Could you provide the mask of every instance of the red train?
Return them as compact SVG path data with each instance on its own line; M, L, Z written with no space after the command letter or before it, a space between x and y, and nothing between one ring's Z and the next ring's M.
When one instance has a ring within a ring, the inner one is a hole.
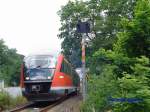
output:
M57 57L55 56L44 54L40 54L38 55L31 55L27 57L24 58L24 61L21 68L21 72L20 87L21 85L23 95L30 101L53 101L58 99L64 96L73 92L76 92L76 94L79 90L80 80L78 75L74 69L71 66L62 54L58 55Z

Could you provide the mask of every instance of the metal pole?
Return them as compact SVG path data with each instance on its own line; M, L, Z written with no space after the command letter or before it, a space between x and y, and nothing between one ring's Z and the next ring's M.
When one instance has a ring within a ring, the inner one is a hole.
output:
M82 86L82 90L84 91L82 91L83 99L85 102L87 92L86 91L86 68L85 55L85 43L86 35L83 34L82 37L82 67L83 79L82 84L83 82Z

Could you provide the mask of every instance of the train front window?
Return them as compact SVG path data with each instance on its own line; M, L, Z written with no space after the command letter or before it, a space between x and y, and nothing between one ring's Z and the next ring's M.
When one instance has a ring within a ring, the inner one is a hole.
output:
M56 60L53 56L45 55L38 55L34 56L30 56L26 58L25 59L25 63L26 67L31 69L32 68L55 68Z
M28 80L40 80L47 79L51 79L52 75L53 76L56 65L56 58L52 56L46 55L37 55L33 56L30 56L25 58L24 63L25 61L25 68L26 66L25 75L26 76L25 79Z

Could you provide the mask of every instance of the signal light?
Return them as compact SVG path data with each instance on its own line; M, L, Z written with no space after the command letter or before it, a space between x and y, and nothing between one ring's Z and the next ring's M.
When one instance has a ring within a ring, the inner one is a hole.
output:
M77 25L76 26L77 32L80 33L90 33L90 23L86 22L84 22L78 21Z

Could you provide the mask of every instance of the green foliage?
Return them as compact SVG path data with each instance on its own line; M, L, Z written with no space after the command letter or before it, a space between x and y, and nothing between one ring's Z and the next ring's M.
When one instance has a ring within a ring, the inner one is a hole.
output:
M0 92L0 110L3 109L5 109L9 107L10 103L10 97L8 93L4 92Z
M118 40L116 44L114 46L114 50L119 53L121 52L128 55L130 57L138 57L142 55L144 55L150 58L150 24L150 2L147 0L139 0L135 8L134 18L132 20L124 19L122 20L122 24L124 28L124 32L120 32L118 35Z
M114 112L149 112L150 110L150 105L149 107L150 101L150 88L149 83L150 79L149 77L150 73L150 69L149 66L150 62L149 59L143 56L139 58L130 58L126 57L121 54L115 54L115 52L109 50L107 51L103 49L102 49L95 53L95 56L99 57L104 56L104 53L108 59L112 60L111 63L106 63L101 72L100 75L94 75L90 76L90 79L88 83L89 92L88 95L89 95L87 100L84 104L82 108L82 112L88 112L93 111L93 109L97 112L109 110L111 110ZM132 98L142 99L142 101L136 102L131 102L127 101L123 102L113 102L109 101L108 97L117 98L123 98L134 99ZM128 67L125 66L129 65L128 66Z
M16 106L27 102L27 101L24 97L20 96L15 97L11 97L7 92L1 91L0 94L0 110L10 109L11 108L16 107Z
M121 24L122 30L117 35L117 41L113 46L113 50L100 49L93 54L92 58L89 59L92 63L91 69L99 67L100 71L95 70L91 70L91 73L97 73L97 75L92 77L97 77L93 80L93 84L89 81L89 95L87 100L82 108L83 112L89 111L89 112L94 110L96 112L104 111L121 112L149 112L150 110L150 54L149 48L150 48L149 38L150 40L149 26L150 2L147 0L139 0L136 5L134 12L134 16L132 20L126 19L122 19ZM137 99L141 99L141 101L133 102L129 102L129 100L125 100L122 102L118 101L114 101L108 102L108 94L113 98L118 98L131 99L135 98ZM113 74L111 75L116 78L107 77L108 74ZM95 95L95 90L100 92ZM90 89L90 85L94 86ZM112 90L111 92L106 91L108 90ZM112 80L106 81L111 78ZM108 69L105 71L106 67ZM98 100L103 99L100 101ZM98 81L98 86L97 84ZM111 82L116 82L114 83Z
M72 2L70 1L66 4L68 5L63 6L61 10L58 13L61 19L61 23L62 25L60 29L61 33L57 36L61 39L63 39L63 41L61 45L61 46L63 49L62 51L72 64L76 66L80 66L81 61L80 60L81 50L78 48L81 48L81 44L80 46L81 40L81 35L76 33L76 30L75 30L77 22L78 22L79 14L81 15L79 16L85 17L88 12L87 11L85 7L87 5L83 3L85 2L80 1Z
M11 107L17 107L15 106L23 104L27 102L27 99L25 97L18 95L20 96L15 97L11 97L11 101L12 99L10 106Z
M88 39L86 49L86 54L87 56L91 56L95 51L102 47L108 49L112 49L112 46L116 39L116 35L118 31L121 31L120 22L123 17L132 18L133 14L133 8L136 0L94 0L84 1L86 2L76 0L75 2L70 1L64 6L61 9L58 13L61 19L61 23L60 34L57 36L61 39L63 39L62 44L62 51L69 60L72 63L77 67L81 66L81 60L80 62L81 52L81 34L77 34L76 31L76 25L79 19L83 19L86 18L90 19L91 25L91 29L92 33L96 36L91 37L89 36L86 38Z
M15 49L10 49L5 45L3 40L0 40L0 79L4 80L7 85L14 85L14 83L17 84L19 83L20 67L22 60L22 56L18 54L17 54Z
M129 67L134 64L132 63L136 61L135 60L134 58L130 59L130 58L125 56L125 55L120 53L120 54L117 53L111 50L100 49L99 51L98 49L98 51L94 53L93 58L92 57L90 61L92 62L92 63L90 68L99 67L99 66L102 67L101 69L105 68L105 65L109 64L117 66L116 67L114 71L115 71L115 73L119 76L117 77L122 77L122 72L126 71L130 73L131 72L132 72L131 68ZM103 71L97 71L97 69L95 69L90 72L99 74Z
M103 110L109 110L111 106L109 103L108 98L116 93L118 89L117 90L117 85L118 85L116 81L116 77L114 73L113 72L114 68L115 70L115 66L108 65L104 70L103 68L103 74L102 72L101 76L97 75L93 75L89 77L88 86L88 96L87 100L83 106L82 104L82 112L92 112L94 108L95 112L99 112Z
M59 38L63 39L62 48L65 55L71 60L76 59L73 56L80 58L80 48L81 36L80 34L76 34L75 30L76 24L78 19L86 18L90 18L92 27L92 33L96 34L93 38L89 37L88 38L86 54L88 56L87 60L88 62L87 64L90 69L91 76L88 82L88 96L86 101L82 106L82 111L85 112L102 112L106 111L121 112L149 112L150 110L150 46L150 4L149 0L98 0L91 0L83 2L83 1L68 2L68 4L63 7L59 14L61 18L62 27L60 29L60 33ZM130 102L126 101L122 102L113 102L109 101L109 97L116 98L132 98L143 99L139 102Z
M125 73L124 71L123 76L124 77L117 79L119 88L118 92L119 93L112 97L130 98L134 98L141 99L143 100L139 102L119 102L113 103L112 108L115 112L146 112L150 111L150 93L149 80L150 80L147 76L150 74L150 70L146 65L142 65L142 64L138 62L134 64L134 67L130 67L133 69L133 73L131 74ZM140 60L144 60L145 59L139 58ZM144 61L141 62L144 63ZM140 69L140 73L139 70L139 68ZM146 69L146 73L145 71ZM140 68L139 67L140 65Z

